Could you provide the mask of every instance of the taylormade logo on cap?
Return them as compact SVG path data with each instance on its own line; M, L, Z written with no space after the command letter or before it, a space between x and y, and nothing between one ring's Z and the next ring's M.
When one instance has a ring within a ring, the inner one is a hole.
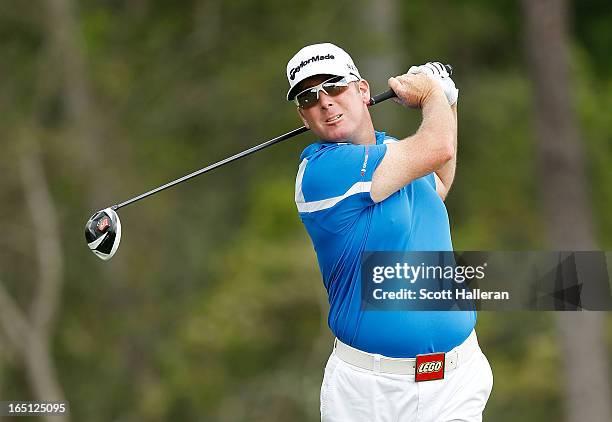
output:
M361 80L359 72L353 62L352 58L342 48L330 43L323 43L306 46L296 53L287 64L287 76L290 86L287 96L287 100L292 100L296 93L296 86L302 81L312 76L321 75L347 76L353 75Z
M334 56L330 54L325 55L327 56L314 56L309 59L305 61L303 61L296 67L290 70L290 80L292 80L295 78L295 74L301 70L304 66L312 62L321 60L330 59L334 59Z

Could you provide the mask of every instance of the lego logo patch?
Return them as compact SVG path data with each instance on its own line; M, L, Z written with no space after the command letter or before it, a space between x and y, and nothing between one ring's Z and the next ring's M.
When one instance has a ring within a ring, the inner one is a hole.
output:
M444 377L444 373L445 353L434 353L432 354L416 355L415 374L415 382L443 379Z
M442 368L443 364L440 360L435 362L429 362L420 364L418 370L419 373L425 373L438 372Z

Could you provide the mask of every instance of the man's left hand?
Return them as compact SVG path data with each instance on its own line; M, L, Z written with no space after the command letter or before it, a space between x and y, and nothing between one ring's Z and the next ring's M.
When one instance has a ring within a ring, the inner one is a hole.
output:
M414 74L423 73L437 81L442 88L450 105L454 105L458 99L458 91L445 66L439 62L430 62L419 66L412 66L408 71L409 74Z

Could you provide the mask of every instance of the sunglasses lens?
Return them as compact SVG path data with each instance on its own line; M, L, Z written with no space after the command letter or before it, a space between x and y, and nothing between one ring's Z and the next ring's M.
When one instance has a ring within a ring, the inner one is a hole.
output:
M317 103L318 99L318 97L317 93L309 90L301 93L296 96L296 97L299 107L304 108L308 108L313 106Z

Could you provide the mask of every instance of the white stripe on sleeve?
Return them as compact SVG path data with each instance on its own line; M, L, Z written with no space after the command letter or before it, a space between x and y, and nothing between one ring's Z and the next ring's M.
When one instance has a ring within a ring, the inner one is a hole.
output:
M324 210L332 207L341 201L351 196L359 193L370 192L371 186L371 182L358 182L353 185L342 195L318 201L304 202L305 201L300 202L296 201L297 208L300 213L309 213ZM300 185L300 193L301 191L301 183Z
M308 161L305 157L299 165L298 172L296 177L295 192L295 203L304 203L305 201L302 190L302 183L304 172Z

